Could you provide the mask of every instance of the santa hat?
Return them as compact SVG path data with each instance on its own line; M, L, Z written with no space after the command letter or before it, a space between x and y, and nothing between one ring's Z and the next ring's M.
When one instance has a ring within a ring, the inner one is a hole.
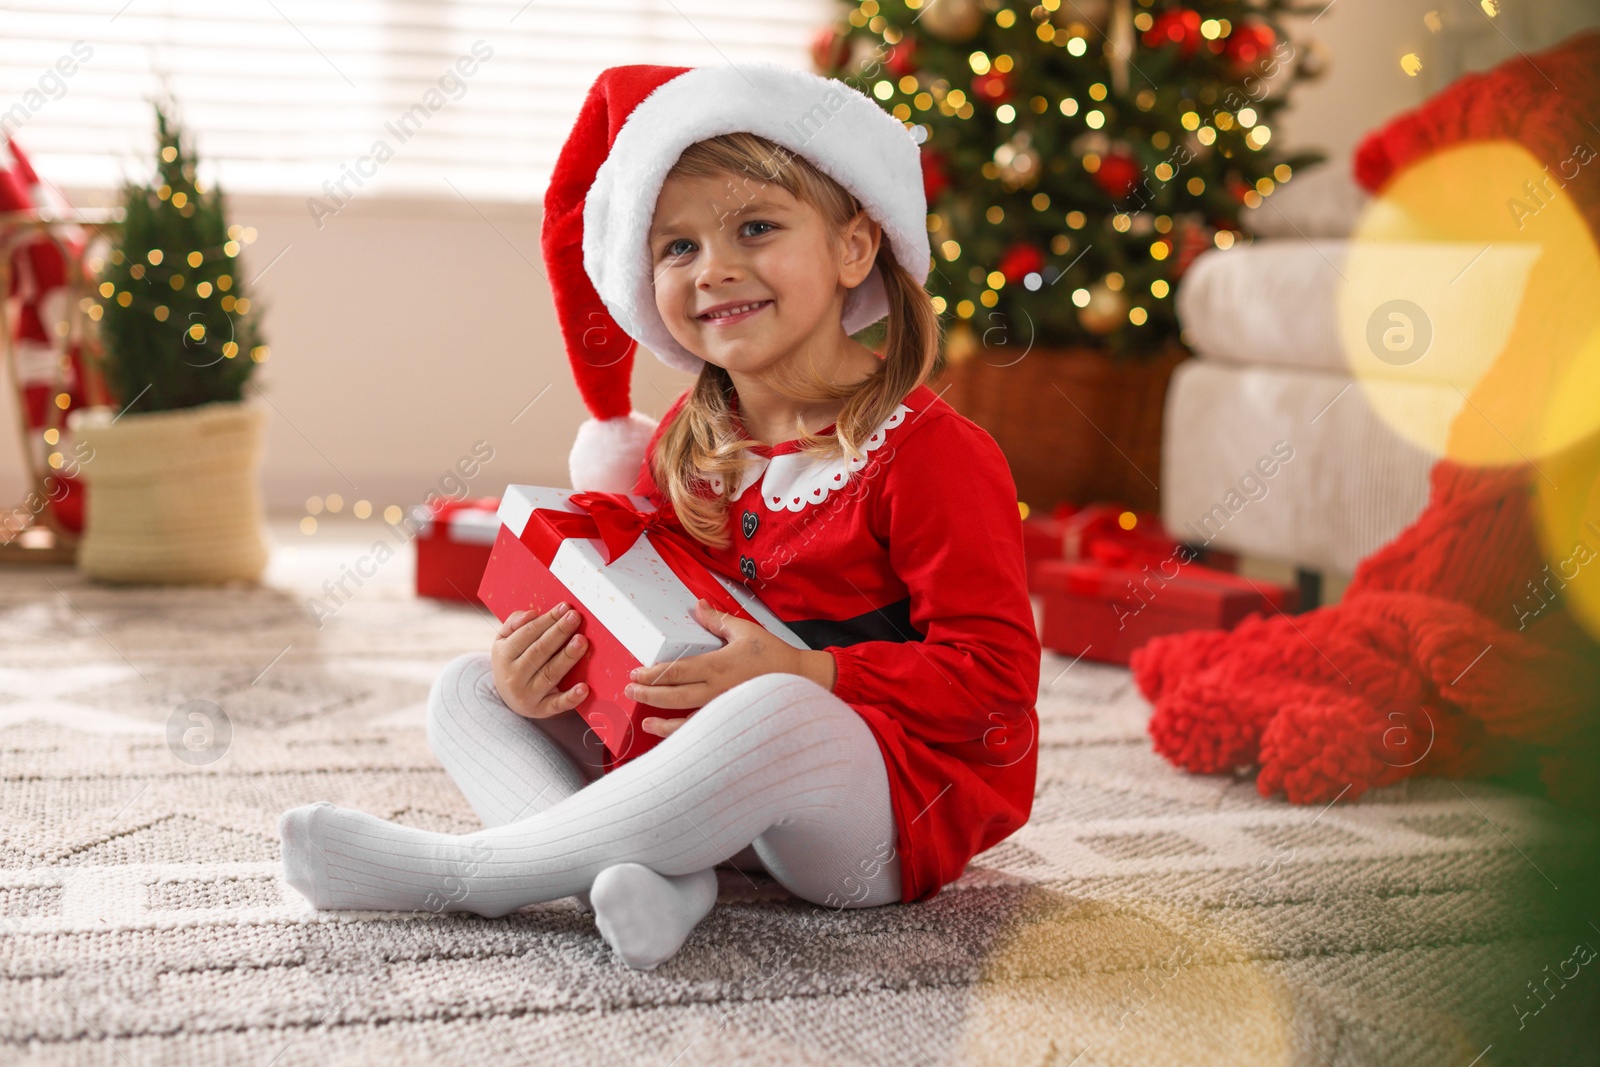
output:
M897 262L921 284L931 267L917 135L863 93L839 81L767 62L693 68L647 65L618 66L602 71L590 90L554 168L545 198L541 242L561 331L580 393L591 416L581 425L568 460L573 488L585 491L631 492L656 423L631 407L630 389L634 350L641 342L669 366L695 374L705 363L674 340L656 308L647 235L665 176L689 145L721 134L749 131L798 154L851 192L880 226ZM882 273L875 265L866 280L846 296L842 327L852 335L881 320L889 311Z

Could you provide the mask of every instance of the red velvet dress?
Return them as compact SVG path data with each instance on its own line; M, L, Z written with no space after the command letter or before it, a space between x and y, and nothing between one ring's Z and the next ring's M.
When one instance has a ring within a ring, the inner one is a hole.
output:
M1029 817L1035 788L1041 648L1027 591L1021 520L1012 476L1001 450L987 433L922 385L864 442L865 460L807 461L794 441L755 448L729 512L730 547L705 551L744 574L747 586L810 647L832 653L838 670L833 692L861 714L879 742L891 786L905 902L932 896L962 874L970 859L1015 832ZM651 476L648 458L634 490L661 506L668 503ZM664 415L648 446L647 458L689 394L685 391Z

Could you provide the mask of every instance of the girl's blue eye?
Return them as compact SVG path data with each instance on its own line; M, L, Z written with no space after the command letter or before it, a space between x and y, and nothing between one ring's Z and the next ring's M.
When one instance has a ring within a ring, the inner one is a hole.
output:
M678 257L689 254L686 251L676 251L679 245L694 243L685 239L676 239L663 248L663 254L669 257ZM768 231L777 229L773 223L757 220L753 220L744 224L745 227L756 226L768 227ZM758 233L749 235L756 237L765 236L767 233Z

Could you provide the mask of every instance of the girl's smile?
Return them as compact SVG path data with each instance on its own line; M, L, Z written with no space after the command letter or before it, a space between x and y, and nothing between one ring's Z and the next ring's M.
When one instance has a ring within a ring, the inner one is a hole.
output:
M768 299L743 303L724 303L697 316L700 321L714 327L724 328L745 321L771 305L774 301Z

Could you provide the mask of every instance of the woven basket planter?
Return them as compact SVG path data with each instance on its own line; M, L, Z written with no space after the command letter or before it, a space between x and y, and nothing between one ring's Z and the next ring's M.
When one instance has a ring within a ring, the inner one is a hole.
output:
M93 451L81 467L87 485L85 529L78 551L78 569L92 579L122 583L205 584L258 580L269 558L258 478L267 412L256 403L220 402L169 411L114 416L107 408L85 409L69 414L69 429Z
M1116 502L1138 510L1158 510L1163 416L1167 385L1174 368L1188 356L1187 351L1176 345L1154 359L1117 361L1093 347L1035 348L1019 359L1015 349L976 349L969 357L952 361L931 385L952 407L984 428L1000 446L1011 466L1019 497L1037 513L1065 500L1073 503Z

